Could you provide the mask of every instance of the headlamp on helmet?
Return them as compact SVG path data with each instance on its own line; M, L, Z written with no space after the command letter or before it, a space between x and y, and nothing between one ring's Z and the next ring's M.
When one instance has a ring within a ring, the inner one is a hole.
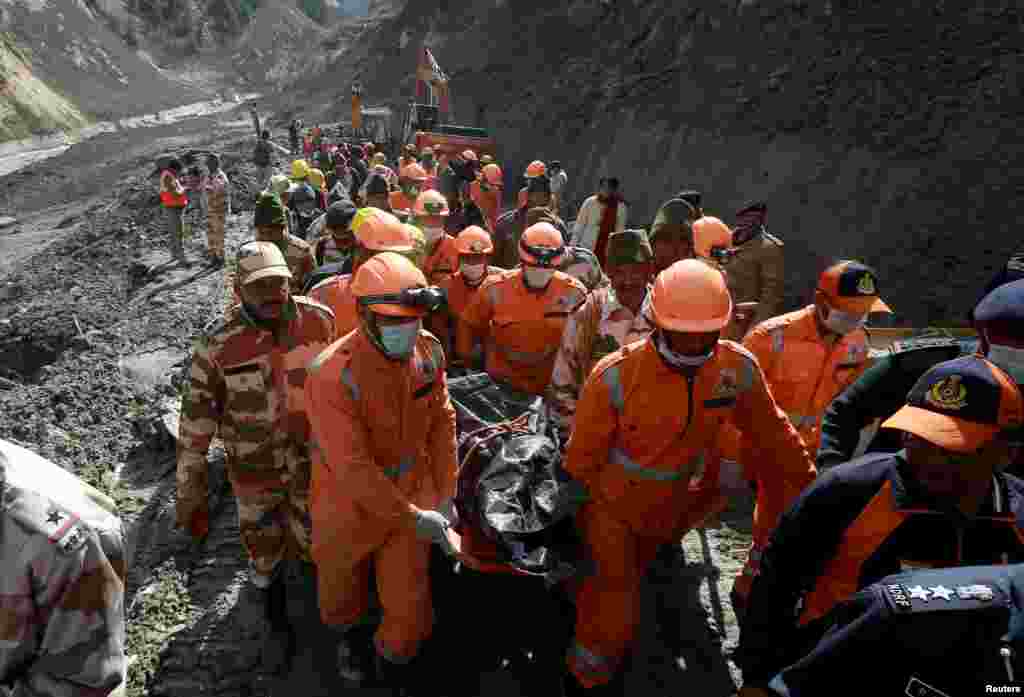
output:
M426 314L437 311L447 305L447 295L444 289L436 286L409 288L397 294L384 294L363 296L358 298L359 306L369 308L374 305L382 304L391 305L400 305L417 309Z

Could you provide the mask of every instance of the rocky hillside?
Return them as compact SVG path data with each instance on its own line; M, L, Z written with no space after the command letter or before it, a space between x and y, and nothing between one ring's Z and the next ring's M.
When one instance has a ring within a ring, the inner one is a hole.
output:
M95 5L79 0L0 0L0 31L4 31L9 45L18 48L25 57L25 74L44 83L47 88L91 120L104 120L153 111L203 99L203 92L160 69L149 54L126 43L95 9ZM16 137L19 128L35 131L48 126L23 119L18 127L11 126L0 138ZM57 127L75 127L75 118L58 119ZM23 99L15 94L13 104L25 104Z
M762 196L770 201L769 227L786 241L791 271L787 290L792 304L806 299L819 265L832 256L856 256L878 264L899 319L919 323L962 318L981 284L1020 242L1016 223L1023 213L1024 171L1018 165L1024 145L1017 123L1021 99L1024 10L1013 0L894 3L877 0L688 0L564 0L560 1L450 0L374 0L369 11L373 26L330 66L327 76L310 83L319 95L339 84L338 75L363 74L367 98L403 104L412 93L416 50L426 41L451 77L455 122L484 124L498 136L507 169L517 173L534 157L562 159L569 166L569 199L582 200L605 173L620 176L632 207L631 225L648 225L658 204L681 187L702 189L709 209L727 219L744 200Z

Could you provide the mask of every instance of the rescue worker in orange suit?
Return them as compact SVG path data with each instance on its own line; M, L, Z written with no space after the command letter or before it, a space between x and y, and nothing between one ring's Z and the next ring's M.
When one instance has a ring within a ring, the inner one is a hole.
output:
M489 265L493 247L489 233L477 226L471 226L462 231L456 239L456 247L459 257L459 269L455 274L444 279L441 284L447 295L447 329L439 337L445 345L446 355L451 356L451 365L480 364L483 358L483 342L462 318L486 280L503 270Z
M731 294L736 297L732 280L731 263L737 252L733 245L733 231L717 217L703 216L692 223L693 254L695 258L701 259L717 267L725 273ZM758 308L758 302L734 303L734 314L733 319L723 333L724 338L736 341L741 341L751 326Z
M517 208L522 208L527 206L530 189L530 185L533 180L543 177L547 179L547 168L544 162L536 160L529 164L524 172L523 177L525 184L519 191L517 197Z
M503 174L499 166L495 164L488 164L483 166L477 180L470 185L470 198L482 212L488 225L490 231L494 231L497 225L497 221L500 214L503 191Z
M741 430L748 466L765 469L756 524L769 527L815 475L813 463L795 430L775 404L755 358L739 345L718 338L732 315L732 302L722 273L699 260L682 260L660 274L652 287L650 308L656 329L647 339L627 345L596 364L581 392L564 469L589 490L590 498L575 520L596 566L596 574L582 578L576 599L577 615L576 636L566 659L571 673L566 694L623 695L622 682L638 623L640 584L660 545L677 544L682 535L725 506L725 496L746 485L742 473L722 470L716 443L721 429L729 423Z
M869 367L869 344L864 325L870 312L892 312L879 297L875 271L859 262L845 261L829 267L820 276L813 304L800 310L776 317L758 325L747 334L743 343L757 358L778 405L786 413L810 452L817 454L820 437L820 422L831 401ZM746 565L734 584L732 595L734 608L741 614L767 538L755 535Z
M423 231L426 242L426 254L422 269L430 284L437 285L457 271L459 262L454 237L445 233L445 219L451 214L446 198L437 191L428 190L421 193L414 204L411 223Z
M549 384L560 341L569 315L586 299L586 287L576 279L556 270L566 252L562 235L555 227L547 223L538 223L524 231L519 241L520 268L504 271L488 279L464 314L463 319L471 329L486 337L485 369L493 379L529 394L542 395Z
M443 350L437 339L422 329L422 318L444 301L440 289L426 287L426 278L406 257L385 251L361 265L352 282L352 292L359 309L359 329L330 345L310 364L305 396L318 455L314 461L310 503L312 523L312 555L317 565L320 611L324 623L346 630L350 667L358 667L366 686L390 687L394 694L438 695L443 692L421 683L426 677L424 662L416 660L424 641L430 636L434 620L428 572L431 542L450 550L447 519L438 511L454 496L456 471L455 413L448 394ZM370 625L371 579L375 580L382 618L378 627Z
M694 257L691 221L694 216L694 209L683 199L671 199L660 206L650 229L649 238L654 256L655 270L659 273L678 261Z
M404 211L410 214L420 194L426 189L427 175L426 171L418 164L409 164L401 169L399 175L399 190L389 193L389 203L392 211Z
M351 226L355 242L352 260L353 274L336 276L324 280L310 290L309 295L312 299L328 307L334 312L335 326L335 335L340 338L355 330L359 323L357 308L353 296L352 282L361 265L377 254L384 252L411 254L413 250L413 241L406 226L391 214L374 208L363 208L356 213Z
M1021 393L1010 376L981 356L969 356L938 364L924 374L907 395L905 406L881 425L902 432L905 450L894 453L872 453L826 471L804 492L782 518L765 551L759 574L755 577L741 631L740 659L748 694L752 694L821 639L827 613L846 598L888 575L914 569L1016 563L1024 561L1024 482L1002 471L1012 458L1024 414ZM910 587L910 600L919 599L940 610L952 599L945 587Z

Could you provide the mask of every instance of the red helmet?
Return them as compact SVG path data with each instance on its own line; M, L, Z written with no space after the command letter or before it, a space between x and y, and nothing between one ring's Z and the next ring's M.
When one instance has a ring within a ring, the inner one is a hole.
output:
M460 255L467 254L492 254L494 249L491 237L488 232L478 226L473 225L466 228L460 232L456 239L456 249Z
M449 207L446 198L439 192L431 189L422 192L417 199L413 208L413 215L420 217L447 217L450 213Z
M525 174L526 178L532 178L542 176L546 174L546 165L541 161L537 160L530 163L526 169Z

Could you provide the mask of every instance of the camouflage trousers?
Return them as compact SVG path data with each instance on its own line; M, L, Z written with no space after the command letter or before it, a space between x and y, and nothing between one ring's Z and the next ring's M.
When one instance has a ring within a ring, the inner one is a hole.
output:
M178 259L183 259L185 255L184 250L184 243L182 238L184 222L184 208L164 207L165 227L169 248L173 258Z
M237 503L240 538L249 558L250 578L257 587L268 587L280 563L286 557L310 562L311 524L309 509L309 490L310 462L306 460L294 464L281 480L280 485L253 487L242 485L235 476L231 479Z
M207 239L209 252L212 256L223 259L225 254L224 248L225 242L226 207L211 205L208 214Z

